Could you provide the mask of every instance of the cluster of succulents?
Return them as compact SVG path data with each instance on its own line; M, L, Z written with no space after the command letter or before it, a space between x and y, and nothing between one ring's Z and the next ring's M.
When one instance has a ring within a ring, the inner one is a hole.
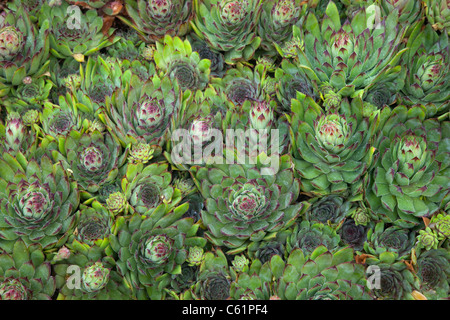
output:
M450 299L450 2L446 0L374 0L202 0L28 1L10 0L0 15L0 299L179 300L296 300L365 300Z

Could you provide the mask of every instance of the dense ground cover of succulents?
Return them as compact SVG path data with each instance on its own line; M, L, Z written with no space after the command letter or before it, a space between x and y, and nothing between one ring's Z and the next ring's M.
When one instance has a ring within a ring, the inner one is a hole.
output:
M232 299L365 299L370 300L449 299L450 266L450 44L450 2L446 0L312 0L100 0L72 1L15 0L7 2L0 18L0 299L149 299L153 300ZM227 136L230 128L241 134Z

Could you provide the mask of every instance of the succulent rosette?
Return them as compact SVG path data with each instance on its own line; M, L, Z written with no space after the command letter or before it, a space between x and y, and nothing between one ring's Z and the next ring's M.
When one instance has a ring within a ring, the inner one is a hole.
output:
M416 269L418 278L420 279L420 284L421 292L429 299L448 299L448 295L450 283L450 258L449 251L443 248L436 249L421 252L418 256Z
M429 227L433 229L436 233L440 241L441 240L450 239L450 215L447 213L443 212L433 216L431 219Z
M144 164L128 164L125 176L122 180L122 191L130 206L130 211L138 213L142 215L150 215L162 204L166 205L169 211L181 201L181 192L171 185L172 177L171 173L168 169L168 163L153 163L144 167Z
M101 248L95 246L88 248L82 247L75 245L70 256L56 263L54 267L57 288L59 289L58 300L126 300L135 299L130 286L116 270L116 262L111 255L106 255Z
M290 234L292 234L291 228L286 230L277 234L276 238L272 240L266 241L259 243L254 243L249 246L247 252L248 255L254 262L256 258L259 262L263 264L271 259L273 255L278 255L284 259L286 252L286 240Z
M346 216L353 206L352 205L351 201L348 201L344 198L337 195L327 195L329 196L318 197L308 200L311 204L310 208L305 212L305 220L312 222L317 222L334 226L338 225L344 220Z
M204 247L206 240L196 236L200 224L194 224L192 218L182 218L189 204L184 204L172 210L167 210L167 205L162 203L149 216L134 215L129 219L120 224L110 239L111 248L118 254L117 269L120 274L124 276L126 280L131 286L138 299L162 299L164 294L164 288L170 285L173 276L180 274L188 255L189 246Z
M46 260L44 253L42 251L42 247L38 244L32 244L27 246L22 240L18 240L14 244L10 252L4 251L0 252L0 259L1 263L0 270L0 300L51 300L56 290L56 285L55 278L52 274L50 262Z
M254 70L240 63L238 63L235 68L228 69L223 78L219 79L214 79L212 82L214 87L225 93L229 102L236 106L242 106L245 101L250 100L257 100L263 97L263 91L262 89L265 82L264 69L260 66Z
M210 48L206 41L199 39L194 33L191 39L188 37L190 43L193 51L197 51L201 59L207 59L211 61L210 69L212 77L222 77L224 74L226 65L224 61L224 57L222 53L216 51Z
M153 145L157 145L161 146L166 141L172 120L174 115L180 107L181 101L181 91L176 81L171 81L169 77L162 77L154 76L142 85L131 87L127 86L125 90L117 90L113 95L110 102L106 103L105 111L101 116L102 121L108 126L109 130L117 136L120 142L124 147L131 143L136 146L138 142Z
M14 111L18 111L27 110L31 108L41 109L41 105L48 99L53 83L48 79L43 77L37 78L33 78L28 76L23 79L21 84L16 87L12 87L8 97L3 102L7 109Z
M395 11L382 18L380 24L374 25L371 15L365 7L358 10L354 16L341 23L340 14L334 2L329 1L322 21L311 11L306 18L300 36L304 42L304 48L298 48L298 64L300 68L309 79L318 83L328 82L335 92L347 97L359 90L365 90L384 78L387 74L400 72L400 68L395 68L399 59L406 49L398 50L405 32L398 24L398 17Z
M108 239L113 229L113 214L102 204L95 200L93 203L88 206L84 205L80 205L81 210L79 210L79 214L80 218L77 225L77 232L69 237L68 242L72 246L82 246L87 249L91 247L96 246L102 249L105 249L109 243Z
M154 58L156 66L159 69L174 82L176 80L182 90L189 90L194 91L199 90L203 90L209 82L211 61L207 59L200 59L200 56L198 52L192 50L192 46L188 40L183 40L178 37L171 37L167 35L164 38L164 43L157 42L156 45L157 50L154 53Z
M104 35L103 31L103 20L101 16L97 14L97 11L92 9L84 12L77 6L72 6L64 0L60 6L49 6L47 3L43 5L40 16L42 20L48 19L50 23L49 36L51 52L53 56L62 59L66 59L72 57L79 62L84 62L86 56L92 55L101 49L111 45L120 39L113 36L114 28L109 28Z
M379 255L385 252L393 252L396 256L396 260L400 260L408 258L415 243L415 233L408 229L402 228L398 226L387 226L382 221L376 224L375 228L370 228L367 233L367 240L364 244L364 251L373 255Z
M49 57L48 22L44 22L40 28L37 28L31 21L27 11L22 6L15 11L4 10L0 15L0 96L4 96L8 94L10 87L22 84L23 79L28 76L39 76L46 72L49 64L48 57Z
M450 73L448 72L450 64L450 47L447 33L437 34L429 24L425 25L422 31L423 22L416 25L411 34L406 45L409 49L402 58L402 67L406 69L405 87L399 92L400 99L403 103L409 106L419 104L425 105L427 109L427 115L430 117L444 113L449 111L450 101L449 85Z
M203 248L199 247L190 247L189 250L187 258L187 263L188 261L189 266L198 266L202 263L204 256L204 252Z
M40 244L45 249L49 249L62 246L76 226L77 218L75 211L79 203L79 196L77 183L71 180L61 164L57 163L53 164L48 157L42 157L39 162L20 157L20 162L8 154L4 154L0 162L3 169L0 174L0 191L2 195L0 202L0 247L5 250L10 251L16 241L20 239L27 245Z
M192 266L185 262L181 267L181 273L176 275L172 275L172 279L169 287L165 289L168 295L166 299L169 300L173 299L176 300L192 300L190 291L191 287L197 283L198 272L199 266Z
M445 33L450 34L450 3L446 0L423 0L424 6L425 15L429 23L433 28L435 30Z
M417 289L417 282L413 273L403 261L396 261L397 253L386 251L379 254L377 257L373 256L368 256L365 261L367 267L366 272L368 284L371 293L379 300L413 300L413 290Z
M226 300L231 298L231 286L235 276L230 267L226 256L222 250L219 248L211 252L206 252L198 271L196 283L191 288L189 294L185 294L186 297L197 300Z
M104 61L99 54L97 57L90 57L85 65L80 65L80 81L79 85L69 85L71 94L74 98L78 109L88 115L91 120L96 120L101 108L105 107L110 100L114 91L123 89L133 80L131 70L122 71L120 64L116 61L112 60Z
M156 74L156 69L153 60L153 56L154 50L153 46L149 46L144 43L137 44L131 40L122 40L123 41L118 41L115 45L108 48L108 55L103 55L105 61L109 61L114 63L119 66L123 73L130 69L131 73L131 79L129 83L133 86L137 83L145 82L154 75Z
M286 153L289 142L288 134L289 130L289 124L284 116L277 117L275 113L275 101L265 100L247 100L240 106L231 106L225 114L222 123L222 129L227 157L232 153L239 163L248 159L249 163L257 163L258 160L266 157L276 161L279 156Z
M339 249L340 237L332 227L321 223L311 223L308 221L302 221L301 223L297 223L290 231L291 231L286 240L286 252L291 252L295 249L300 248L305 255L310 255L315 249L321 245L325 246L330 252L334 252Z
M206 41L212 49L223 52L226 64L234 64L238 61L247 61L251 59L260 45L261 39L257 34L257 27L262 9L262 0L246 0L242 1L232 0L209 0L201 1L195 0L194 3L195 16L191 24L197 36Z
M184 199L197 192L197 188L194 182L190 177L188 172L180 172L176 175L174 175L173 184L174 188L179 189Z
M416 240L417 238L416 247L417 249L422 248L427 249L425 250L437 249L439 242L437 233L435 231L428 227L424 228L426 229L420 230L419 231L419 235L418 233Z
M347 219L340 227L338 231L342 245L346 245L352 247L356 251L361 251L363 248L367 240L367 235L369 228L363 225L359 224L358 225L354 219Z
M409 270L403 270L404 272L395 269L388 266L380 266L380 289L373 289L372 291L374 295L379 300L413 300L412 293L413 288L411 284L412 276ZM408 278L411 278L409 282L405 277L405 273L408 274Z
M6 152L15 157L19 153L28 158L34 155L37 145L36 132L32 129L29 128L25 122L26 118L18 113L13 111L7 114L5 125L0 123L0 151L2 154Z
M276 55L277 51L275 50L274 43L279 45L292 39L292 28L294 25L301 28L302 18L301 20L302 14L304 15L306 7L302 5L300 0L271 0L263 2L263 8L257 29L257 33L261 38L261 48L270 55Z
M393 75L396 77L392 78L386 77L375 85L362 94L362 97L364 105L364 116L369 116L375 113L380 113L382 118L386 119L389 115L393 106L398 102L398 93L404 86L405 80L406 69L403 68L400 75Z
M357 195L363 193L364 177L372 163L375 149L372 145L372 140L378 125L378 115L374 115L370 118L363 117L363 104L360 98L355 98L350 102L345 98L341 104L339 112L324 112L322 108L313 101L311 97L306 97L303 104L296 100L292 100L292 116L289 120L291 125L291 144L296 172L300 175L302 191L318 196L333 194L344 196Z
M430 119L424 120L426 116L423 108L416 107L408 111L406 107L400 106L394 109L394 114L386 123L382 131L377 147L380 157L371 175L371 183L366 195L366 199L370 207L383 221L396 224L402 227L410 228L419 224L418 218L427 217L438 211L442 201L450 186L450 179L446 173L449 162L448 136L449 128L449 121L440 122L436 119Z
M130 62L139 59L146 45L145 43L137 43L132 40L126 40L125 38L121 38L120 40L113 45L107 48L108 56L109 59L117 59L121 61L123 60L127 60ZM142 61L145 62L147 61Z
M230 295L233 300L269 300L273 293L271 286L272 279L270 277L270 273L265 272L268 268L268 264L266 264L262 261L258 259L254 259L246 272L238 274L236 279L231 283L230 290Z
M203 224L209 229L205 234L207 239L216 245L225 246L229 249L228 253L233 254L244 251L251 242L258 242L276 236L277 232L284 230L293 225L300 212L307 208L305 203L293 203L298 196L299 190L299 182L293 175L289 156L282 156L280 159L278 172L274 174L262 174L263 168L254 165L234 164L226 165L214 164L203 167L193 166L191 172L197 185L205 200L205 209L201 213Z
M310 254L306 254L300 249L295 249L289 253L286 262L282 260L280 256L276 255L268 262L261 267L260 275L265 277L263 278L273 282L274 294L283 300L349 300L353 299L362 300L371 300L373 299L366 287L366 282L364 268L363 266L354 262L353 251L351 248L344 248L332 253L325 246L320 245Z
M195 94L184 95L183 101L180 109L174 117L174 123L170 131L170 138L166 143L164 155L171 165L181 171L187 171L193 165L202 165L216 157L215 151L221 151L221 145L224 135L222 131L222 126L224 114L228 107L226 98L223 92L218 91L211 87L209 87L202 91L197 90Z
M73 172L73 176L77 181L82 189L91 194L95 194L103 185L111 183L118 177L119 171L123 166L127 158L127 151L123 152L121 147L112 135L106 132L102 133L97 130L90 132L80 132L73 130L67 136L64 142L59 145L59 149L53 151L53 157L57 160L61 160L66 168Z
M167 35L174 36L183 36L189 32L189 25L194 13L192 0L152 0L148 1L144 0L125 0L125 7L129 16L132 20L132 22L121 16L118 17L128 25L134 28L144 40L148 43L156 42L162 39Z
M319 88L317 87L317 83L311 81L300 72L297 66L284 58L279 69L278 67L275 72L275 78L277 82L276 89L276 95L283 111L290 112L291 110L291 99L297 99L302 100L302 95L311 97L314 101L318 101Z
M41 124L39 128L40 133L45 137L41 143L41 147L45 148L48 144L52 144L54 141L65 140L66 136L68 136L71 131L82 131L87 129L92 126L88 119L93 118L89 115L76 109L76 100L69 94L59 97L57 105L50 102L44 103L44 107L40 116L40 120ZM53 149L57 149L56 145Z

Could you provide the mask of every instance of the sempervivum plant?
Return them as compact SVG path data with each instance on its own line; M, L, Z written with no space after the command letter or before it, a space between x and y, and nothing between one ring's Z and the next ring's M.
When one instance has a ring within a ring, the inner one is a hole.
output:
M405 229L397 226L390 226L386 227L385 223L379 222L373 229L369 229L367 233L367 240L364 244L364 251L373 255L378 255L384 252L391 252L395 254L397 260L407 259L414 245L415 239L415 233L410 231L409 229Z
M399 93L402 102L407 105L424 104L427 109L428 116L433 116L448 111L450 106L449 102L450 98L450 75L448 71L450 66L450 48L448 36L446 33L440 35L434 31L428 23L422 31L423 23L419 23L414 29L408 40L407 46L410 48L405 54L402 59L402 65L407 70L404 88Z
M79 218L80 216L77 226L77 231L70 236L67 242L71 247L83 247L87 249L96 246L102 249L105 249L109 243L109 236L112 232L113 226L113 213L107 210L107 208L96 200L89 206L80 205Z
M276 95L283 111L290 112L291 110L291 99L301 99L302 95L311 97L314 101L318 101L319 90L318 85L316 82L310 80L302 74L297 66L286 59L283 59L280 68L275 69L275 78L277 82L276 89Z
M378 115L369 118L363 117L363 102L357 97L350 102L346 99L342 102L339 112L326 112L309 97L305 97L304 103L292 99L292 108L293 114L290 119L291 127L291 143L296 171L300 174L302 191L318 196L330 194L349 195L356 195L362 193L364 176L372 164L375 149L370 143L377 129Z
M325 246L330 252L335 252L339 247L340 237L332 227L321 223L311 223L308 221L303 221L298 223L291 229L286 241L286 249L288 253L297 248L301 249L304 254L307 255L311 254L315 249L321 245Z
M433 229L436 233L438 237L439 240L444 240L450 238L450 214L443 212L433 216L431 219L429 227Z
M212 49L220 51L224 53L225 63L232 64L242 60L247 61L251 59L261 42L261 38L257 36L256 29L262 9L262 0L245 0L241 1L233 0L209 0L201 1L195 0L194 2L196 15L191 24L197 35L208 43Z
M353 255L353 250L350 248L344 248L333 253L329 251L325 246L318 246L311 254L307 255L300 249L296 249L291 252L287 258L286 262L282 260L280 256L275 256L260 269L266 268L274 280L274 293L280 298L284 300L349 300L353 299L362 300L373 300L366 287L365 273L363 266L354 262Z
M185 296L190 297L196 300L225 300L231 298L231 284L234 279L225 254L219 247L218 249L213 252L209 252L205 253L204 258L200 266L196 283L191 289L191 294Z
M167 213L167 205L163 203L147 217L136 214L126 221L122 221L110 239L111 248L118 254L117 269L120 274L124 276L126 280L131 286L138 299L162 299L165 293L163 289L169 285L173 276L181 273L181 267L187 259L189 248L191 246L203 247L206 243L205 239L196 236L200 224L194 224L192 218L182 218L189 204L184 204Z
M80 66L80 81L79 86L74 85L70 85L70 91L77 103L77 108L90 116L90 120L94 119L94 115L98 115L100 108L106 105L114 91L118 89L125 88L126 84L130 83L132 76L131 70L122 71L120 64L114 60L104 61L99 54L97 57L90 57L86 64Z
M117 177L119 173L119 169L122 168L126 160L127 152L123 152L122 148L115 138L107 132L103 133L96 130L92 132L80 132L73 130L67 136L59 146L58 150L52 151L54 159L62 161L66 169L70 169L81 188L91 194L98 192L99 188L104 185L113 182Z
M224 113L228 109L227 99L223 92L219 92L212 87L208 87L202 91L196 91L195 95L191 94L188 97L184 95L180 110L174 116L174 122L170 133L171 139L167 141L165 156L169 162L179 170L184 171L189 170L191 165L202 165L211 158L215 158L210 146L216 148L217 144L222 142L223 133L221 132Z
M357 90L364 90L384 77L387 73L392 72L401 55L406 49L398 51L404 32L398 24L398 18L396 13L392 12L386 17L382 19L379 25L374 26L369 13L365 8L358 11L353 18L347 20L342 24L339 16L339 12L334 2L330 1L326 9L324 18L320 22L313 12L308 13L300 36L304 41L304 48L299 48L298 63L303 71L310 79L319 82L328 82L335 91L345 96L351 95ZM397 74L401 70L396 70Z
M26 110L32 108L41 109L41 105L46 101L50 94L53 83L47 77L33 78L28 76L23 79L21 84L16 87L12 87L8 97L2 102L5 104L6 108L12 111L19 111Z
M212 79L212 84L217 90L226 94L227 100L236 106L240 106L247 100L257 100L264 94L262 89L265 79L263 66L257 67L253 70L241 63L238 63L235 68L230 68L222 78Z
M422 292L428 299L448 299L448 295L450 283L450 256L449 251L441 248L424 251L418 254L416 268L418 276L420 280Z
M311 222L317 222L330 225L335 226L341 223L345 218L348 212L352 207L352 203L344 198L337 195L327 195L329 196L317 197L309 200L311 206L305 213L305 219Z
M121 16L118 17L124 22L131 26L138 31L141 37L147 42L155 42L165 37L165 35L176 36L184 36L189 30L189 23L193 16L193 0L152 0L148 1L144 0L125 0L125 6L128 14L134 22L132 22Z
M37 145L36 133L28 127L25 121L26 119L17 112L10 112L7 116L5 125L0 123L0 129L3 133L0 133L0 151L2 154L6 152L15 157L19 153L28 158L33 155Z
M172 81L166 76L161 78L155 75L142 85L137 85L132 87L126 86L124 90L116 90L112 96L106 103L103 114L100 116L103 122L107 125L109 130L117 136L120 142L124 147L131 143L135 146L138 142L153 145L162 145L166 140L172 119L180 107L181 101L181 91L176 81Z
M450 34L450 2L447 0L425 0L423 1L425 9L425 15L430 25L436 30L441 32Z
M172 81L177 81L182 90L189 90L194 91L198 90L203 90L209 82L211 61L207 59L200 59L198 52L193 51L191 45L188 40L182 40L178 37L164 36L164 43L157 42L156 45L157 50L154 53L154 59L157 67L165 76L169 76Z
M87 248L75 246L68 257L58 262L54 265L56 284L59 291L57 299L60 300L128 300L134 298L131 288L128 284L115 268L116 262L112 256L106 254L98 247Z
M97 14L96 10L89 10L85 13L77 7L70 6L65 0L60 6L51 6L45 4L40 15L41 20L50 19L50 51L55 57L65 59L72 57L77 61L82 62L85 60L85 56L89 56L110 45L119 40L119 38L112 39L111 42L108 38L113 35L114 29L110 28L106 35L102 32L103 24L103 18Z
M426 250L437 249L438 245L439 245L438 236L435 231L428 227L424 229L419 231L419 233L417 236L416 249L422 249L422 248Z
M144 167L142 163L137 164L128 164L127 169L121 184L123 189L122 191L129 204L129 209L132 213L136 212L144 216L149 216L162 205L165 205L167 212L171 211L181 200L181 193L179 189L174 189L171 184L172 176L167 163L153 163Z
M409 111L403 106L399 106L394 110L394 114L386 123L382 131L377 148L380 155L377 165L371 175L371 185L367 190L366 198L372 210L378 214L384 221L408 228L419 224L418 218L430 216L438 210L442 200L450 187L450 179L446 173L449 162L448 134L449 126L449 121L440 122L436 119L423 120L426 116L423 108L416 107Z
M288 134L289 128L288 123L285 117L281 117L277 118L274 111L276 102L267 100L246 100L242 106L230 106L224 117L222 124L222 132L226 135L224 139L226 146L226 152L231 152L239 163L248 158L250 163L256 163L258 158L265 156L274 160L286 152L289 139Z
M257 29L258 34L261 38L261 48L270 55L276 55L277 51L275 50L274 43L279 45L292 39L292 25L300 26L302 22L301 16L306 6L302 7L301 0L270 0L263 2L263 8Z
M82 127L82 112L78 113L76 109L73 108L74 104L73 98L69 95L60 97L57 105L49 102L45 102L41 117L41 130L43 135L49 136L55 139L65 138L72 130L80 130Z
M192 50L198 52L201 59L207 59L211 61L210 69L211 73L211 76L222 77L225 72L226 65L224 62L224 58L223 54L214 50L210 48L206 41L199 39L194 33L191 39L188 38L192 48Z
M214 164L203 167L193 166L191 170L195 181L205 200L205 209L201 212L203 224L209 229L204 235L214 244L228 247L233 254L244 251L251 242L258 242L276 236L277 232L284 230L294 224L295 220L308 205L304 203L294 203L298 196L299 190L299 184L291 169L292 163L289 156L281 156L279 164L278 172L270 174L265 173L263 167L249 164L234 164L226 165Z
M45 249L62 246L76 226L77 218L75 211L79 203L79 195L77 182L71 180L61 164L57 163L53 164L49 158L44 156L39 162L32 160L27 161L24 157L18 158L20 162L8 154L4 154L0 161L2 168L0 175L0 192L2 196L0 202L0 248L10 251L15 242L22 239L27 246L38 242Z
M338 231L341 239L341 244L349 246L353 248L357 251L362 250L364 245L367 240L367 233L369 228L361 224L357 224L354 219L347 219L340 227Z
M49 49L48 30L49 24L46 20L39 29L32 23L26 10L21 6L16 12L5 10L0 15L0 97L8 94L10 87L20 85L26 76L38 76L45 73L50 62L47 60L49 56Z
M55 277L52 275L50 262L46 260L45 256L40 245L36 244L27 246L22 240L18 240L14 244L10 252L2 252L0 255L1 266L0 264L0 300L51 300L55 292L56 288Z
M367 266L366 273L368 279L370 291L378 300L412 300L414 299L412 294L414 289L417 289L417 283L413 273L403 261L397 261L396 259L397 255L393 252L387 251L375 256L370 256L366 258L365 262ZM370 276L371 272L378 276Z

